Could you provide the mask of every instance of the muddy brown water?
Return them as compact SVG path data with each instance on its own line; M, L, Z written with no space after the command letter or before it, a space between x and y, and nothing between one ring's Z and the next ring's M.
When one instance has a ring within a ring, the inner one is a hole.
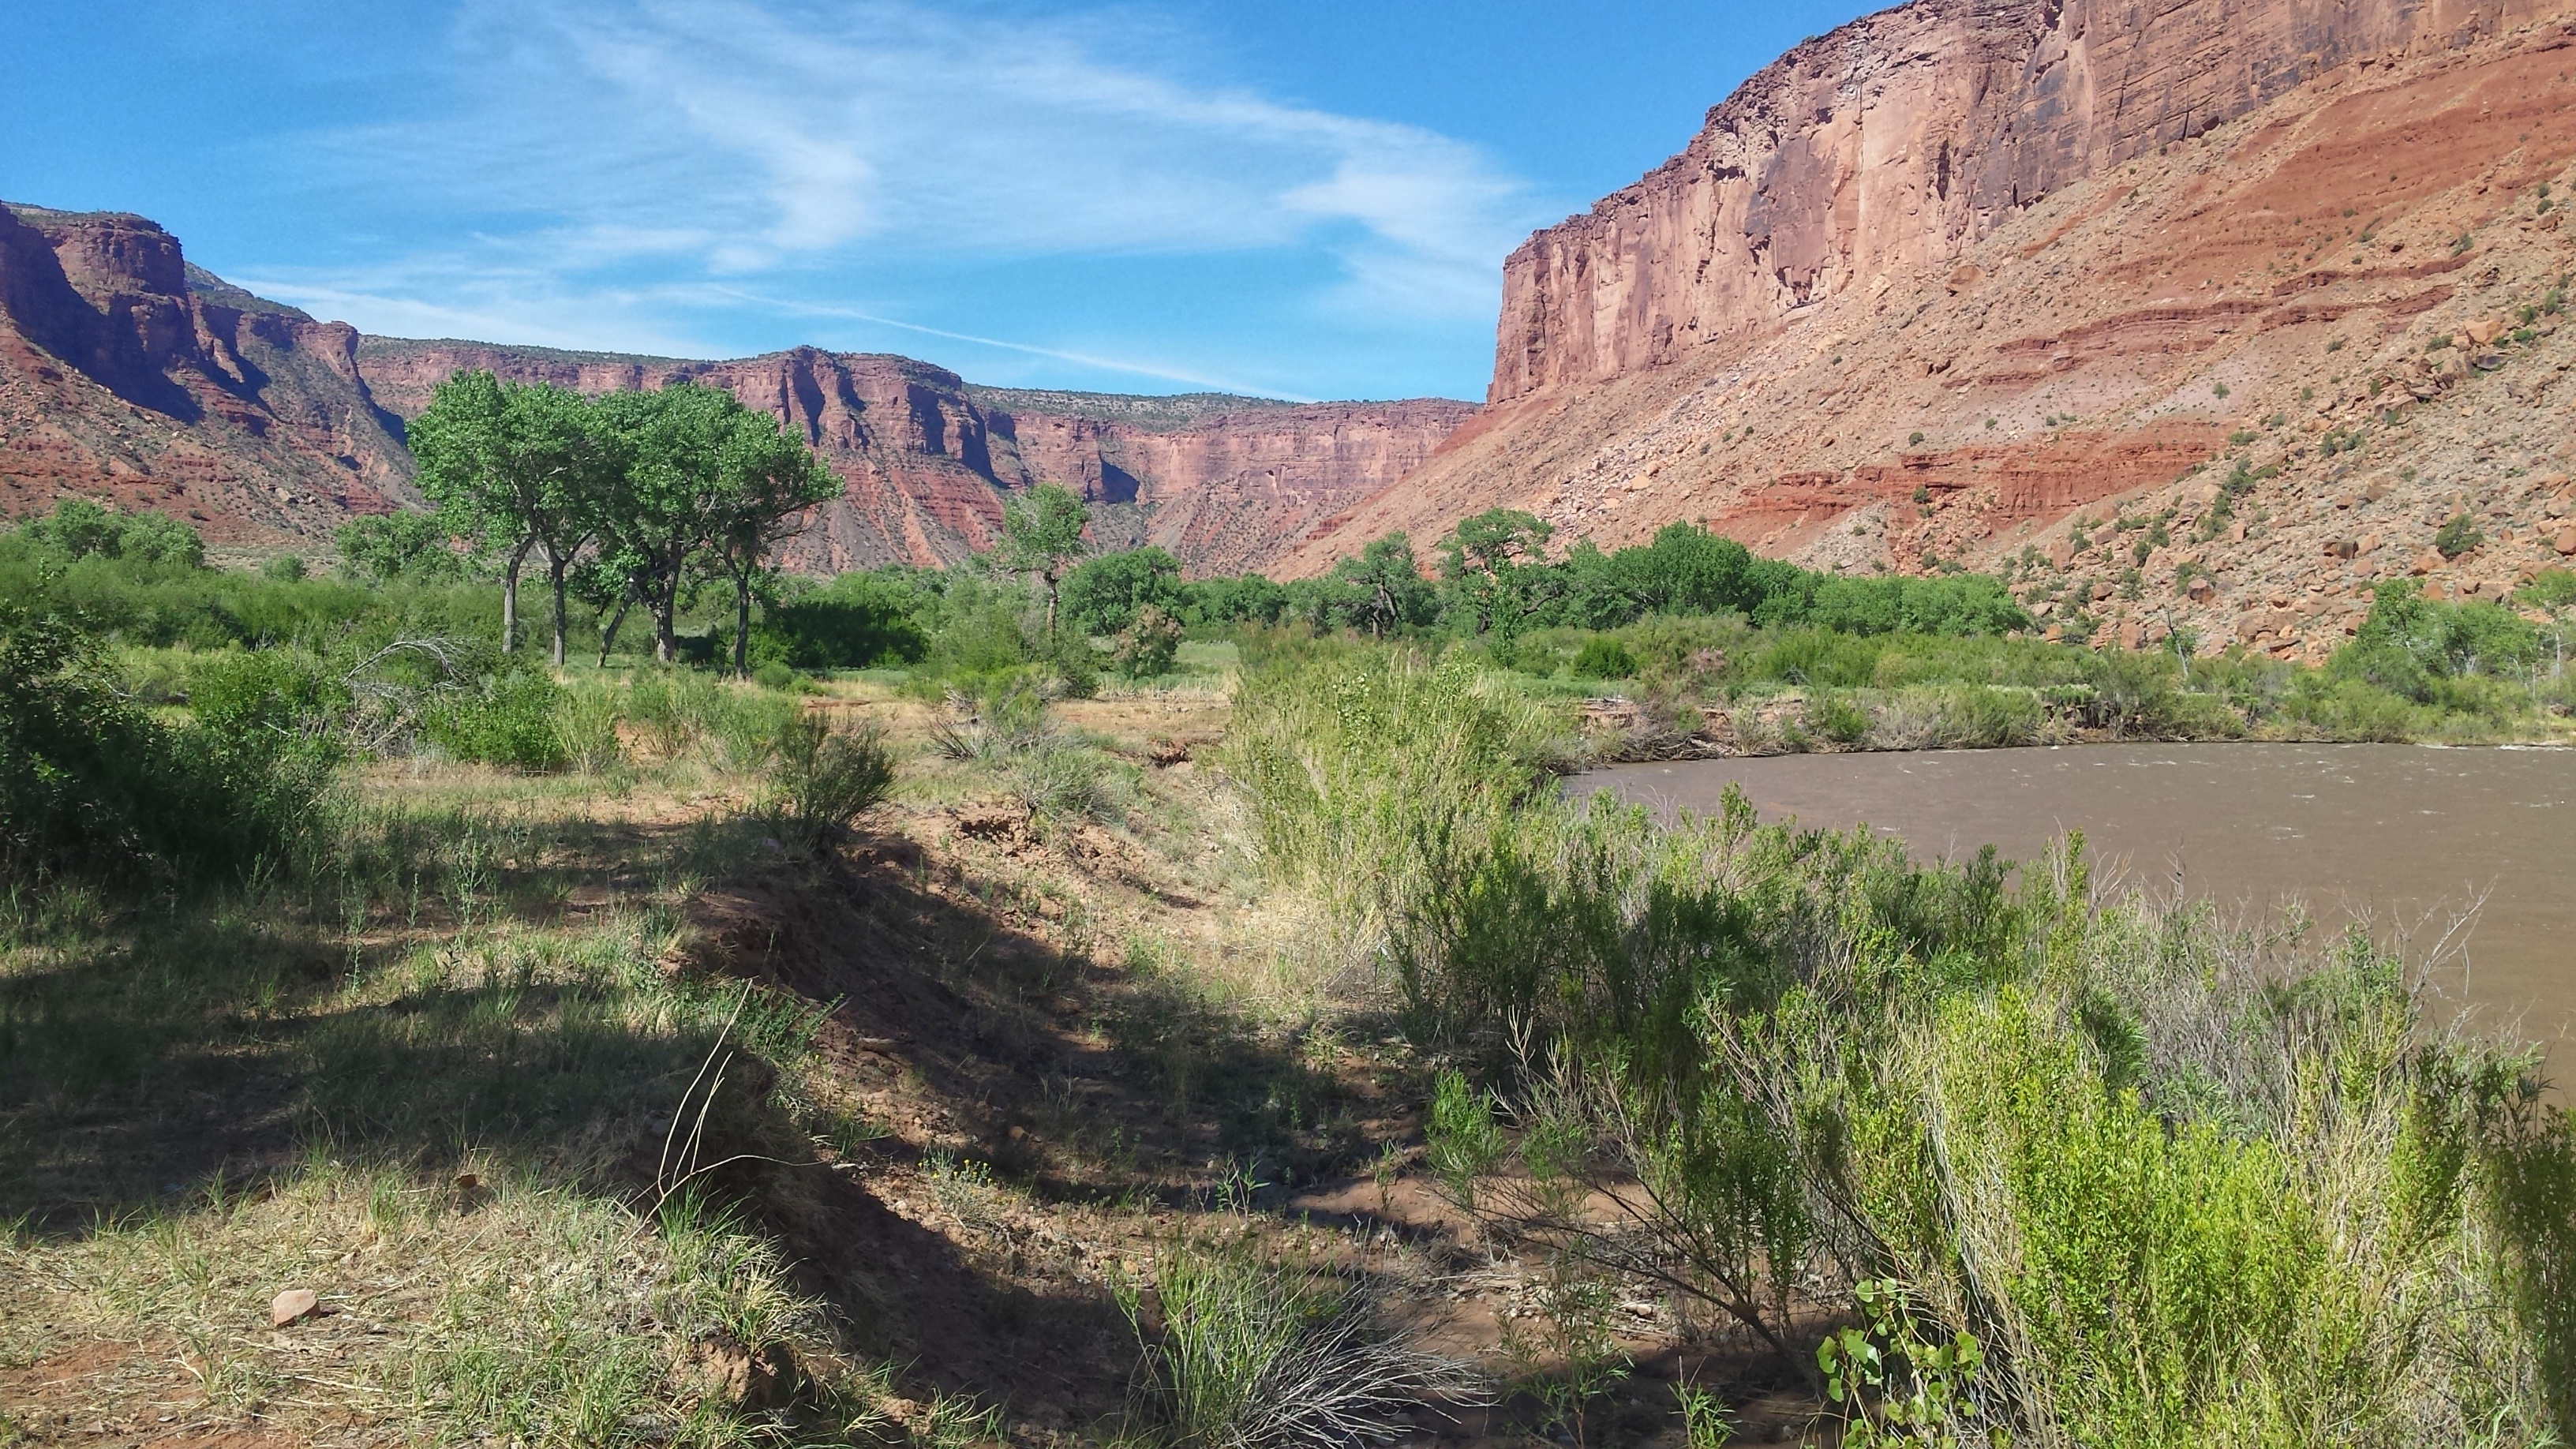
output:
M2357 917L2419 959L2471 909L2436 985L2476 1006L2479 1019L2551 1044L2550 1069L2563 1088L2576 1055L2576 881L2576 750L2355 745L2079 745L2056 748L1759 757L1617 766L1573 778L1567 788L1579 795L1607 789L1663 812L1714 812L1726 787L1739 784L1765 820L1841 829L1861 825L1904 840L1919 857L1968 857L1990 842L2008 859L2034 861L2060 833L2081 829L2098 870L2155 892L2206 896L2231 911L2266 912L2297 903L2329 930Z

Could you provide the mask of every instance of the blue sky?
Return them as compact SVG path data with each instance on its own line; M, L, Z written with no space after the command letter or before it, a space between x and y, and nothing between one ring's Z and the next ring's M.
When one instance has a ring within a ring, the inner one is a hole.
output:
M746 355L801 343L922 356L984 383L1143 392L1214 388L1300 398L1481 395L1491 364L1500 261L1529 231L1589 205L1681 148L1709 106L1785 47L1859 13L1858 5L1434 3L915 4L892 0L453 0L443 4L18 0L0 9L0 198L63 208L138 211L178 233L193 260L254 289L375 332L699 356Z

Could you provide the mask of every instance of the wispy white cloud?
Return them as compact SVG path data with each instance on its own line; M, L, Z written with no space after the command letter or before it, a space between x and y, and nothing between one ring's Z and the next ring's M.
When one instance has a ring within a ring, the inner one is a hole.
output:
M1196 76L1187 40L1116 16L1042 20L944 12L900 0L609 0L467 0L425 115L324 139L346 185L393 183L475 222L472 238L447 237L384 276L305 279L307 297L336 289L376 301L477 295L456 321L480 324L476 312L523 313L567 336L626 326L652 310L649 296L586 304L592 278L714 283L755 278L829 302L832 271L889 258L1047 258L1315 249L1340 275L1314 302L1352 316L1489 319L1502 256L1538 214L1527 188L1474 147L1417 127L1298 106ZM937 332L860 309L851 318ZM406 302L433 319L453 300ZM1047 347L976 339L1049 356Z
M1139 376L1201 388L1243 394L1261 393L1285 397L1276 389L1168 364L1112 358L1096 354L1001 339L910 322L862 310L817 303L788 303L743 292L732 292L744 300L787 314L857 321L911 333L1075 364L1085 368ZM1290 395L1285 400L1307 402L1314 398Z

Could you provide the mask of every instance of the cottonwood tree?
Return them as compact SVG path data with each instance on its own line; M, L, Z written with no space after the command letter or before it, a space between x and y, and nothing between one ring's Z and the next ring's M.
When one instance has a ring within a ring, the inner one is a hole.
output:
M1037 575L1046 589L1048 638L1051 645L1056 635L1059 582L1068 564L1083 553L1082 533L1088 521L1087 508L1078 497L1058 484L1040 484L1023 498L1005 503L1002 535L996 556L1001 568Z
M769 558L777 545L793 534L805 509L840 495L843 486L818 457L767 414L743 410L730 420L719 467L727 484L719 498L709 554L715 566L733 585L737 609L732 663L736 675L748 674L747 652L752 600L775 575Z
M1546 562L1543 551L1553 527L1525 511L1495 508L1462 521L1439 545L1442 575L1454 595L1470 615L1475 633L1481 634L1496 625L1516 622L1527 601L1519 598L1528 575L1538 572Z
M1408 536L1400 530L1367 544L1358 556L1337 561L1329 578L1345 592L1344 608L1354 623L1365 623L1373 639L1406 623L1421 623L1429 617L1434 603L1434 590L1417 570Z
M778 526L787 516L837 494L841 485L795 440L784 435L776 418L748 410L728 392L684 381L653 392L610 394L596 404L605 426L620 442L622 468L602 514L599 551L654 620L656 660L669 663L677 654L676 615L682 590L701 553L720 552L733 559L757 561L776 540ZM735 574L746 591L753 575L746 570ZM748 593L739 604L747 623Z
M407 442L419 466L418 483L450 527L503 553L503 650L518 647L518 577L531 550L544 549L553 590L553 658L559 666L564 656L566 571L596 532L620 464L614 441L597 426L593 408L580 395L548 384L503 384L489 371L460 371L436 387L429 407L407 428Z

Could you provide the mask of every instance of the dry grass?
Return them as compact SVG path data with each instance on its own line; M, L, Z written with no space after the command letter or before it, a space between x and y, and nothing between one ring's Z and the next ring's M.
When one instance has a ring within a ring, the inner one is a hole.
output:
M778 1345L828 1372L835 1361L821 1305L794 1292L774 1247L700 1211L647 1220L620 1204L473 1160L480 1171L433 1177L313 1155L272 1187L233 1197L212 1190L54 1242L21 1237L0 1250L0 1316L12 1323L11 1362L68 1357L91 1368L52 1383L16 1383L18 1431L41 1439L51 1428L144 1420L202 1429L293 1425L348 1442L446 1441L506 1433L528 1443L597 1443L648 1437L703 1446L749 1442L763 1417L678 1370L698 1344ZM271 1298L296 1287L318 1295L318 1312L281 1328L270 1323Z

